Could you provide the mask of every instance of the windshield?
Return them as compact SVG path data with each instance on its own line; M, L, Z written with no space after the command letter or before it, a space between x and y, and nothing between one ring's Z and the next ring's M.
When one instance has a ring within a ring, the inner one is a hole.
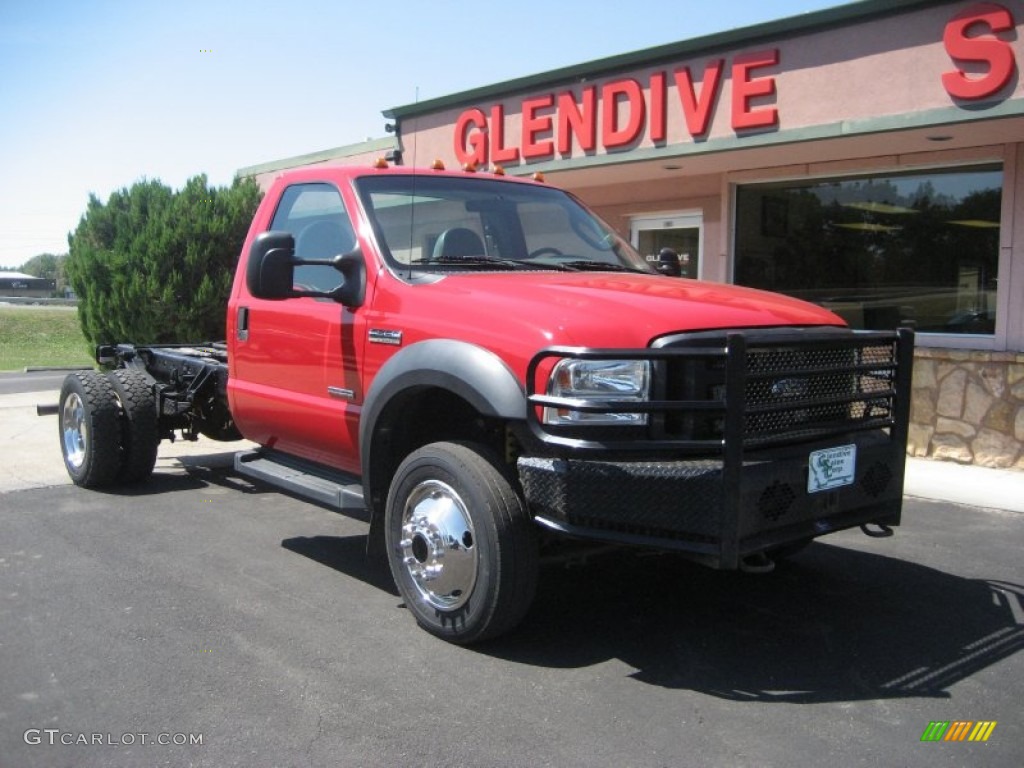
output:
M622 238L568 194L558 189L487 178L415 175L385 175L358 179L357 189L387 261L399 270L439 271L500 269L636 271L652 272L642 257Z

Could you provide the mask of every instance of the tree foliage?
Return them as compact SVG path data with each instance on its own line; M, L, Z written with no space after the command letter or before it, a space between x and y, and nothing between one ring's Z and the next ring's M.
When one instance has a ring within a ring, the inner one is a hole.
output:
M21 266L19 271L37 278L52 279L57 280L62 274L63 264L66 254L57 255L49 253L44 253L33 257L27 261Z
M237 260L251 220L262 194L253 179L236 180L231 187L209 187L205 174L190 178L183 188L177 192L157 181L142 181L112 194L105 205L91 194L86 212L69 238L70 251L65 266L67 277L79 300L79 317L84 334L93 344L118 342L167 343L221 339L225 332L225 309Z

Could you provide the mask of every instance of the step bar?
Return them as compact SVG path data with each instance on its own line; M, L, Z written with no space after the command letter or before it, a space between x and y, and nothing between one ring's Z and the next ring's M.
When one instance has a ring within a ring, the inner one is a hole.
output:
M362 484L358 477L288 456L257 449L235 453L234 468L240 474L266 483L283 490L344 512L365 512Z

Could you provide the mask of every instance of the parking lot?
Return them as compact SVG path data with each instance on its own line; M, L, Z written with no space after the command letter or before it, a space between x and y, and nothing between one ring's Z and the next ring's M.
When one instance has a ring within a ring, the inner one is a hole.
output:
M448 645L417 629L385 573L363 556L368 525L235 477L222 447L206 442L173 459L162 458L152 482L130 492L90 493L56 478L0 493L0 766L236 765L599 766L775 766L839 764L1020 766L1024 752L1020 702L1024 671L1024 569L1019 558L1024 536L1021 514L910 498L897 537L880 541L849 531L826 538L769 575L714 572L667 556L626 552L544 567L538 601L519 631L471 650ZM920 741L930 721L997 721L987 743ZM53 416L37 420L46 437L38 450L62 473ZM18 444L0 444L0 463L17 458Z

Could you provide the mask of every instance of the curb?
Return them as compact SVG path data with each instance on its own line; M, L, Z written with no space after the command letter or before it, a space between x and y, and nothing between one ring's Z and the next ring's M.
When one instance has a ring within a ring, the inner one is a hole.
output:
M94 370L94 366L86 366L28 366L23 369L23 373L50 372L71 372L89 370Z

